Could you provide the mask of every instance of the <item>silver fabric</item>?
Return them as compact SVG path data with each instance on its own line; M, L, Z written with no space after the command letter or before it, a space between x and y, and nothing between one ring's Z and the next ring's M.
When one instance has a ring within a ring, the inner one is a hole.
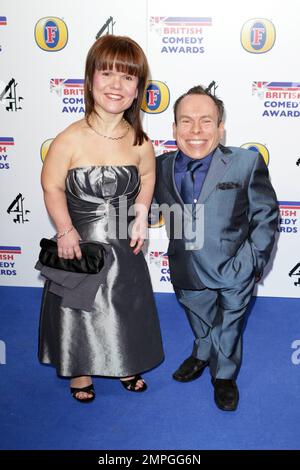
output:
M49 282L45 283L40 319L39 358L42 363L55 365L58 376L100 375L120 377L132 375L153 368L163 360L163 352L160 329L148 269L143 254L134 255L129 244L129 238L121 239L133 217L127 217L126 204L133 205L140 188L140 180L137 168L133 166L91 166L71 169L68 173L66 184L66 193L69 211L73 223L83 240L95 240L105 244L107 255L105 265L106 282L100 285L91 311L79 310L61 306L61 298L49 291Z

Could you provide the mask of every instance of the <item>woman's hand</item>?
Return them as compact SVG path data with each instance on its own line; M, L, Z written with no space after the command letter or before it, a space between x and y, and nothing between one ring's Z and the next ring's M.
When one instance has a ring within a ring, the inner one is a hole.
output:
M73 228L70 232L64 235L57 240L58 252L58 256L65 259L74 259L74 257L80 260L82 255L79 244L79 240L82 240L75 228Z
M147 219L144 218L146 217L136 217L134 222L132 226L131 235L131 239L130 246L133 248L133 252L136 256L142 249L145 241L148 237L148 224Z

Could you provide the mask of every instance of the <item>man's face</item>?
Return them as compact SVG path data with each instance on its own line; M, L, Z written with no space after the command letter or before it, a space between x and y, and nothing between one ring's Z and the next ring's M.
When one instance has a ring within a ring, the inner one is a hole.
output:
M188 95L182 99L178 106L176 115L177 119L177 124L173 123L173 135L177 142L178 147L183 153L192 158L199 159L205 157L217 147L223 136L224 130L224 126L222 122L218 125L218 110L216 105L210 97L205 95Z

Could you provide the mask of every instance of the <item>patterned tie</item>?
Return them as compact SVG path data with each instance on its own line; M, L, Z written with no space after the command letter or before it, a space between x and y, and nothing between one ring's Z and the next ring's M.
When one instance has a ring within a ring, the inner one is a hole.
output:
M182 199L185 204L193 204L194 200L194 174L197 169L203 165L202 161L196 160L192 160L194 161L189 162L187 166L187 170L182 180L181 187L181 195Z

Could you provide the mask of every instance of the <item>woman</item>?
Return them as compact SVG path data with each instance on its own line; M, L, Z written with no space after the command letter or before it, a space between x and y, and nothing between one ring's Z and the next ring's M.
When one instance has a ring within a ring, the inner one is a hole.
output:
M85 117L71 125L55 138L48 152L42 171L42 183L46 208L56 227L59 256L67 259L80 258L81 254L79 240L100 241L106 249L105 280L99 286L91 309L87 310L62 306L61 298L54 293L49 281L45 284L40 323L39 357L41 362L55 365L58 375L71 377L71 392L74 398L85 403L92 401L95 396L91 375L120 377L123 385L129 391L142 392L148 387L138 373L154 367L163 360L160 330L147 266L141 251L146 236L148 211L152 197L155 179L155 159L152 145L143 131L140 119L140 109L148 73L147 60L140 46L130 38L107 35L95 41L87 56L85 75ZM127 206L135 209L131 218L123 209ZM130 221L132 226L131 238L126 234Z

